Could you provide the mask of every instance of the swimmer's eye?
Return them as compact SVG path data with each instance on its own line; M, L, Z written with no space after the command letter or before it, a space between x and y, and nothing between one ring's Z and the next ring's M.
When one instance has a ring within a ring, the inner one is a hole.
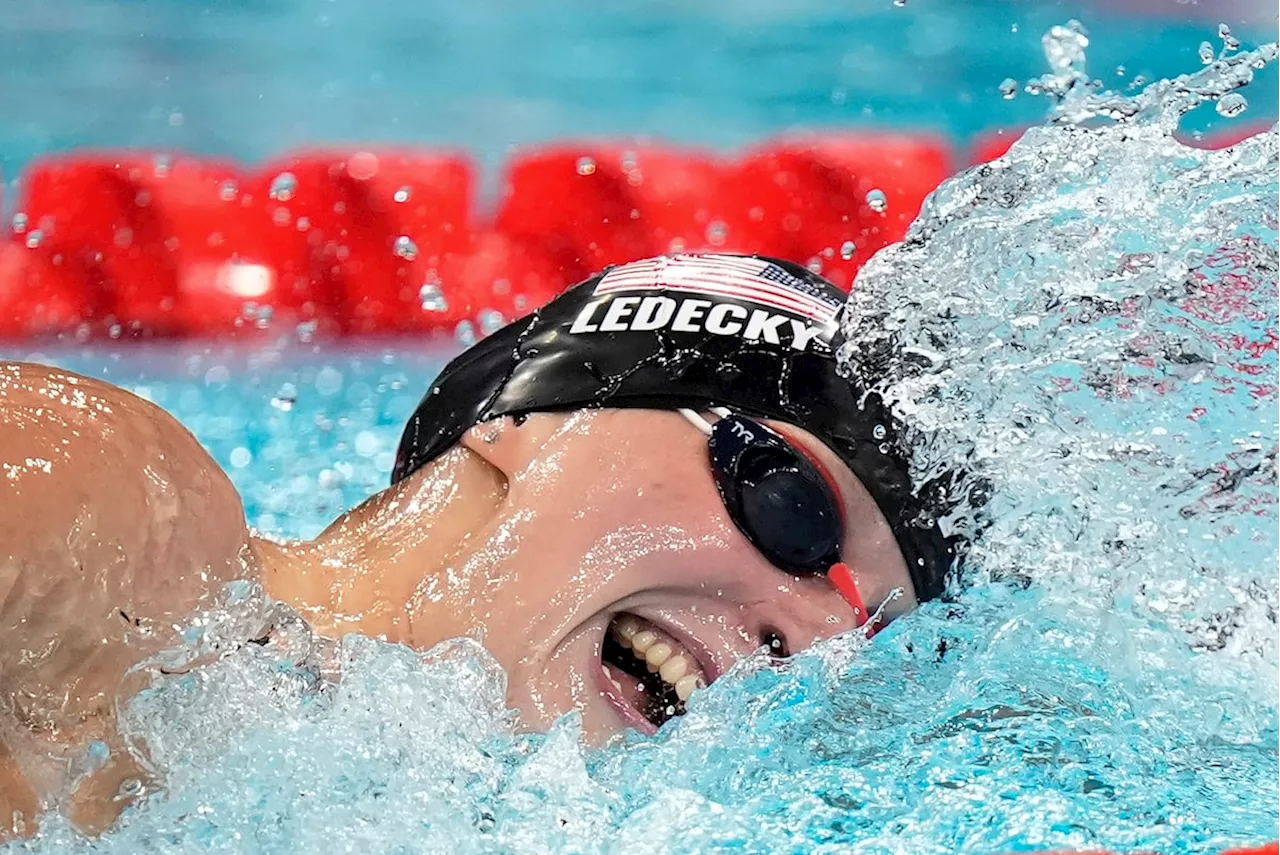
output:
M784 659L790 657L790 651L785 639L779 632L772 630L767 630L761 633L761 643L771 658Z

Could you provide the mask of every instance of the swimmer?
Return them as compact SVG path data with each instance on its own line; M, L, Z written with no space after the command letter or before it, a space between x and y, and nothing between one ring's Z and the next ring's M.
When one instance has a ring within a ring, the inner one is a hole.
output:
M217 603L228 582L253 579L327 638L359 633L424 650L455 636L478 638L508 673L510 704L531 727L577 710L587 739L597 743L628 727L650 733L683 711L691 695L761 647L782 658L840 632L874 631L943 590L958 544L942 534L922 485L912 484L893 421L874 395L864 395L838 374L835 353L845 294L801 266L760 256L688 255L645 260L608 269L470 348L439 374L404 430L390 486L340 517L311 542L277 542L249 531L239 495L192 435L160 408L109 384L44 366L0 363L0 818L0 833L29 833L40 810L61 806L82 829L101 830L136 793L153 786L144 763L123 748L113 710L145 684L147 669L135 668L178 642L177 630ZM83 759L94 740L108 747L87 772ZM246 627L244 642L269 636L267 627Z

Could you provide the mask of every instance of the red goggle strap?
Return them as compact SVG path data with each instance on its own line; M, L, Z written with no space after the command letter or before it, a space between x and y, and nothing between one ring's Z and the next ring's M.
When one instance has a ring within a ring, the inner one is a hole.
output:
M851 570L846 563L841 562L832 566L828 573L828 577L837 590L852 607L855 613L856 624L860 629L867 624L871 617L862 598ZM873 626L867 633L868 637L873 636L876 630Z

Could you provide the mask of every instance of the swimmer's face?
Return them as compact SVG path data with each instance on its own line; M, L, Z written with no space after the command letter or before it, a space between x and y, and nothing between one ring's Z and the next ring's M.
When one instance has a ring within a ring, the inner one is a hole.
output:
M719 495L708 461L707 438L678 413L646 410L607 410L531 416L519 427L509 418L488 423L471 430L462 442L506 476L508 488L495 516L440 578L420 586L416 613L425 616L445 606L482 639L509 674L509 699L528 723L544 726L570 710L580 711L587 736L597 742L630 726L649 732L682 708L682 699L764 645L784 656L858 625L852 608L824 577L796 578L771 565L733 524ZM833 476L845 510L844 556L870 609L888 601L888 618L916 605L906 567L888 525L864 487L826 445L797 427L775 425L822 463Z

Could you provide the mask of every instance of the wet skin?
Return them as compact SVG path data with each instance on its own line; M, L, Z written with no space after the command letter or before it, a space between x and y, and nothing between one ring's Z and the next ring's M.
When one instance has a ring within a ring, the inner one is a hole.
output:
M710 680L776 635L793 651L856 626L852 609L824 578L793 578L770 565L735 527L724 510L708 466L706 437L676 412L613 410L533 415L519 425L506 418L475 427L446 455L347 513L313 541L282 544L257 537L246 528L241 501L223 473L185 429L161 409L108 384L42 366L0 364L0 460L16 468L0 473L0 681L6 706L0 709L0 816L34 816L45 797L69 786L58 762L96 738L118 748L111 706L140 687L125 671L176 641L169 626L214 603L223 583L236 578L262 579L270 595L299 609L318 632L336 636L355 631L422 649L464 634L480 639L509 674L509 701L530 727L546 726L562 713L578 710L588 739L598 743L637 721L605 693L600 650L610 621L620 612L638 615L683 644ZM863 486L827 447L798 427L775 425L832 473L845 507L845 556L868 606L886 602L889 619L915 605L906 569L888 526ZM69 810L89 831L106 827L127 801L113 799L122 780L146 775L117 750L103 771L79 785ZM264 628L245 626L246 639Z

